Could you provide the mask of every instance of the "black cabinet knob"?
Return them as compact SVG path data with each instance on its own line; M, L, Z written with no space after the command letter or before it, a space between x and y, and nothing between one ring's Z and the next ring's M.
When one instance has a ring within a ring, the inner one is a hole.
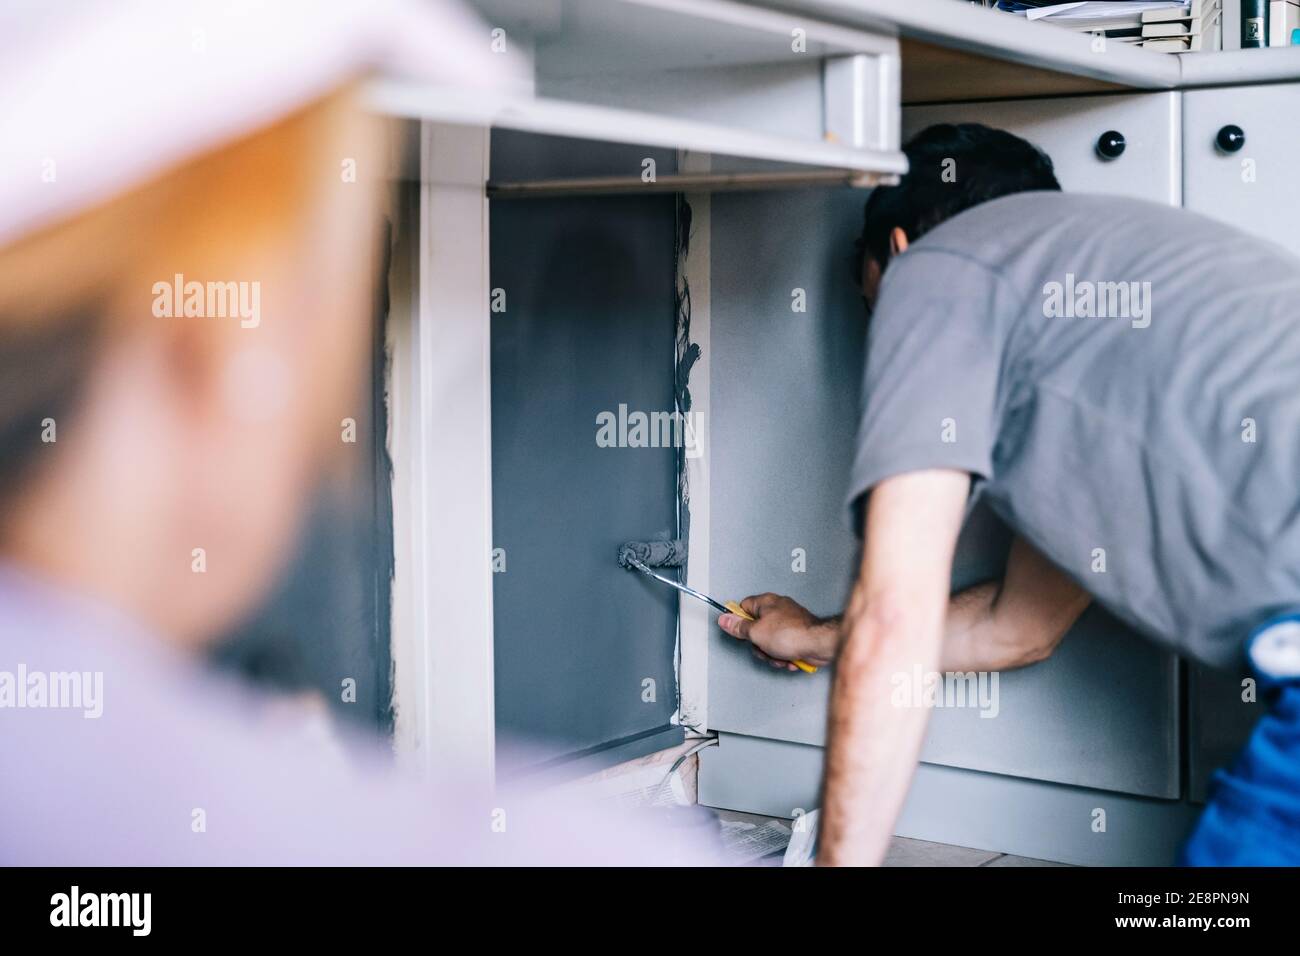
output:
M1230 124L1222 127L1216 135L1216 145L1222 152L1229 153L1239 151L1245 144L1245 132L1238 126Z
M1127 144L1123 134L1114 130L1103 132L1097 141L1096 148L1099 155L1105 159L1110 160L1118 158L1124 151Z

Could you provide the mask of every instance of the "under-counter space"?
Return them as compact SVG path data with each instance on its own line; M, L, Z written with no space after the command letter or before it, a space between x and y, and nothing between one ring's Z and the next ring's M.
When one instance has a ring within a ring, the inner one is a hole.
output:
M682 199L675 212L620 218L582 254L605 263L620 229L653 229L632 242L638 269L619 267L639 288L662 289L665 310L688 279L693 312L688 340L704 350L689 386L707 421L704 457L690 461L690 583L728 598L772 588L836 612L849 586L855 542L842 519L843 445L854 424L861 347L860 308L845 265L866 193L861 189L720 193L725 169L784 169L794 157L806 171L863 171L860 187L900 172L898 144L910 133L934 121L980 121L1024 135L1052 154L1065 189L1118 193L1196 209L1288 244L1300 215L1287 104L1300 87L1300 50L1171 56L1110 45L1099 52L1088 37L949 1L774 0L760 4L674 0L481 0L533 64L534 89L473 113L419 89L388 90L384 110L421 125L419 272L429 274L413 320L430 344L398 349L398 364L431 361L478 402L473 427L444 435L427 422L425 443L474 470L459 520L482 539L519 523L494 495L513 481L532 481L487 434L508 424L531 449L524 397L498 374L510 370L507 334L563 357L565 321L582 335L609 321L664 323L653 336L618 339L656 353L633 371L668 395L671 327L600 283L569 283L544 302L535 294L579 208L608 211ZM1055 661L1005 677L1004 719L984 722L976 712L937 714L899 834L1075 863L1167 863L1194 816L1206 776L1249 724L1250 712L1234 705L1232 731L1224 720L1226 695L1188 674L1184 663L1094 612ZM639 630L606 616L599 635L566 624L544 650L522 639L529 601L505 596L517 584L458 566L446 571L498 595L496 721L514 731L546 723L508 695L528 680L528 653L545 653L560 759L674 730L718 734L722 742L701 755L701 803L780 816L816 805L828 673L812 677L771 674L722 637L702 605L677 607L677 648L672 648L672 605ZM979 528L955 567L955 586L997 573L1005 530ZM492 694L492 602L463 631L485 637L487 649L443 691L467 697L471 682ZM439 678L411 625L423 612L398 600L393 614L398 680L412 655L427 668L435 702ZM440 748L438 715L398 711L398 738ZM494 253L493 273L448 249L453 237L469 235ZM473 331L473 346L456 365L434 346L454 327ZM605 193L669 193L593 200L564 178L608 176ZM500 540L489 543L549 576L538 547ZM523 142L547 155L542 165L511 164L497 145ZM689 212L691 243L672 265L670 220ZM671 533L667 498L658 496L653 521L619 534ZM624 640L653 640L655 654L606 654L612 629ZM1247 147L1238 155L1213 145L1225 123L1245 128ZM474 124L523 130L527 135L458 143ZM478 712L471 737L491 767L492 719ZM431 606L463 598L464 592L436 580L419 600ZM502 315L476 311L500 286L512 306ZM648 701L626 695L635 678L652 680L658 697ZM403 533L399 532L398 581L414 580ZM1099 807L1110 815L1110 836L1096 838L1088 824ZM792 51L789 30L809 24L807 57ZM786 486L766 462L776 457L799 472ZM580 695L593 686L615 707L584 707ZM556 444L556 474L582 459ZM582 618L575 591L555 603ZM746 517L756 509L778 516L760 528ZM541 176L547 199L522 198ZM506 225L516 234L490 243L487 233ZM1259 165L1256 178L1241 178L1243 160ZM626 600L656 602L665 596L646 591ZM395 417L419 433L409 408ZM658 189L642 174L653 159ZM636 37L617 30L624 13Z

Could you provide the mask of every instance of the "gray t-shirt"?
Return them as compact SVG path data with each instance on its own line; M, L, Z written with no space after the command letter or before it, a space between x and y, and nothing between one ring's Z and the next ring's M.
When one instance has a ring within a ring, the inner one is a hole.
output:
M975 475L975 488L1004 520L1121 619L1161 642L1219 667L1240 664L1243 638L1263 619L1300 605L1300 261L1276 246L1185 210L1124 198L1036 191L1007 197L965 211L918 240L888 267L869 332L862 421L858 432L850 499L857 514L862 494L887 477L919 469L952 467Z

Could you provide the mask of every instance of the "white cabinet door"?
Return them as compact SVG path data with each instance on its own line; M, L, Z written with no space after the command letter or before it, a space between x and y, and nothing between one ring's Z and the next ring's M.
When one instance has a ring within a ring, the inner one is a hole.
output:
M1300 83L1198 90L1183 93L1184 157L1184 206L1277 242L1300 255L1300 122L1296 122L1300 101ZM1229 127L1236 127L1245 136L1239 147L1234 150ZM1228 150L1218 146L1221 132Z
M1300 83L1198 90L1184 93L1184 206L1273 241L1300 255L1300 123L1295 122L1300 100ZM1228 764L1246 740L1260 712L1260 704L1242 700L1243 673L1220 673L1193 666L1188 686L1189 790L1192 799L1204 800L1211 772Z
M942 122L976 122L1008 130L1031 141L1051 156L1061 185L1066 191L1116 194L1174 204L1181 202L1181 159L1179 145L1180 107L1178 92L1128 95L1077 97L913 107L903 108L903 140L929 125ZM1124 145L1112 159L1099 152L1098 143L1107 133L1119 133Z

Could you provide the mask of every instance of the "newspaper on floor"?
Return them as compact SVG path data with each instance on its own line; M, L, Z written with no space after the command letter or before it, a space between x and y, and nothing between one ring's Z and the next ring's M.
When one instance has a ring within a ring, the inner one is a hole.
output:
M605 801L621 809L638 809L652 807L686 806L691 804L679 771L668 775L664 764L648 764L648 765L602 779L582 782L581 786L590 797L599 801Z
M729 860L736 863L747 863L784 850L791 839L791 829L780 821L773 820L760 824L737 821L723 821L721 825L724 852Z

